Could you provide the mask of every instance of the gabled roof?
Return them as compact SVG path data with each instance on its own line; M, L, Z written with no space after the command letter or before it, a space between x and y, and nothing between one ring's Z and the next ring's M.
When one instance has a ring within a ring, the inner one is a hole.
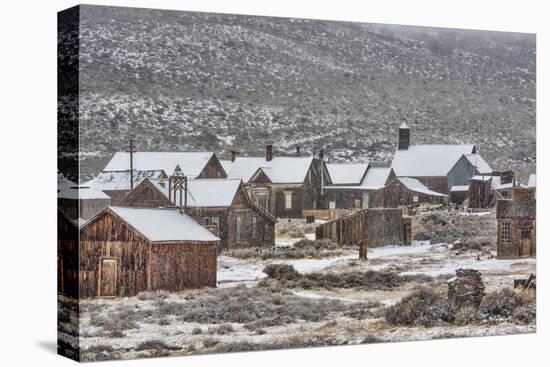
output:
M378 189L384 186L391 170L391 167L369 167L363 180L361 183L361 186L367 189Z
M273 157L271 161L267 161L264 157L237 157L234 162L226 160L220 161L229 178L234 179L240 179L247 183L259 169L260 167L273 183L302 183L313 161L313 156L307 157Z
M85 183L85 185L100 190L129 190L131 185L130 180L130 171L109 171L100 173L95 178ZM158 178L162 175L167 176L165 171L161 170L134 170L134 187L146 178Z
M446 197L447 195L436 192L429 189L423 184L418 180L413 178L407 177L397 177L399 178L395 178L400 181L406 188L412 191L423 194L433 196L437 196Z
M58 192L62 190L67 189L73 186L76 186L77 184L70 180L65 177L62 173L58 172L57 179L57 188Z
M359 185L364 178L368 170L369 163L331 163L326 165L330 176L332 180L332 185Z
M227 207L231 205L242 181L238 179L194 179L188 181L188 192L187 205L190 207ZM169 197L169 185L168 180L164 180L164 183L154 179L147 179L150 181L167 197ZM179 204L179 196L176 200Z
M481 174L491 174L493 171L491 167L489 165L480 155L476 153L471 153L473 154L466 154L464 155L467 160L475 167L476 167L477 172Z
M211 152L135 152L133 155L133 169L140 171L153 171L164 170L168 175L172 174L176 166L179 165L187 177L196 177L201 173L205 166L215 153ZM105 172L112 171L125 171L129 170L129 152L116 152L103 171Z
M405 150L396 150L391 166L394 170L397 176L421 177L432 176L445 176L460 158L462 155L475 153L475 145L411 145Z
M94 188L83 186L77 187L79 186L73 186L61 190L57 193L58 198L67 199L72 199L76 200L81 199L81 200L100 199L104 199L108 200L110 197L100 190Z
M176 241L218 241L218 238L188 215L182 213L177 209L172 209L160 208L156 209L146 208L136 208L108 207L108 209L124 220L148 239L153 242ZM94 220L90 220L87 225Z

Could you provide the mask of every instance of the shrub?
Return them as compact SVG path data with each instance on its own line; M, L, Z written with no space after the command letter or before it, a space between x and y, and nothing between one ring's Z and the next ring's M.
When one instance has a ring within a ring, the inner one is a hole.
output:
M295 270L293 266L284 264L271 264L264 267L263 272L268 275L268 277L277 279L282 280L290 280L295 279L300 277L300 273Z
M198 335L202 334L202 329L197 327L198 328L194 328L192 331L192 335Z
M159 351L174 350L180 350L181 348L179 347L167 345L166 343L161 340L155 339L147 341L141 343L137 345L135 349L136 351L151 350Z
M431 326L440 325L454 320L454 316L448 306L444 297L430 288L422 288L403 298L400 302L395 305L390 307L385 310L385 318L389 323L394 325L417 326Z
M218 340L214 338L205 338L202 343L205 348L211 348L219 344L219 340Z
M158 290L156 291L148 291L140 292L137 296L138 299L142 301L152 300L156 301L161 300L168 298L169 294L167 291L162 290Z
M480 312L483 317L490 320L496 320L503 319L518 323L527 323L534 322L536 318L536 293L532 291L517 292L509 287L501 290L487 294L483 300L480 307Z

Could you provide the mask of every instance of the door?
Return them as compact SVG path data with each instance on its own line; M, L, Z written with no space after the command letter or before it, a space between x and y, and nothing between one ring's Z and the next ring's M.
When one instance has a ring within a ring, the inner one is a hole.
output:
M362 195L362 208L364 209L368 209L369 207L369 194L368 192L364 192Z
M117 262L115 258L101 258L100 261L99 268L98 291L98 296L107 297L116 297L117 267Z
M520 255L521 256L533 256L533 251L531 237L531 229L528 227L522 227L521 230Z

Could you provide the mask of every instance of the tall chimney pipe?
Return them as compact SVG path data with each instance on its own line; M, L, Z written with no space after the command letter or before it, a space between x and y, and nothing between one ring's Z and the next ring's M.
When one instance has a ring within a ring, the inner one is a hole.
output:
M300 146L298 146L300 145L296 146L296 156L300 156Z
M271 161L273 157L273 148L272 144L268 144L267 146L266 144L266 161Z
M234 150L232 150L230 151L231 157L230 155L231 159L230 157L231 162L235 162L237 154L238 153Z

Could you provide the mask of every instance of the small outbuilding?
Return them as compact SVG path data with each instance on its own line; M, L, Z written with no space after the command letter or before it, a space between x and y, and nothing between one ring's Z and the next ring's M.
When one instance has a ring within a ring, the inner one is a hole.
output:
M170 291L179 291L190 288L215 287L216 282L218 238L196 222L191 216L181 213L179 209L107 207L96 216L79 228L78 283L79 294L69 294L80 298L95 297L118 297L133 296L143 291L165 290ZM60 217L59 226L66 226L62 233L68 233L67 239L60 238L58 246L60 256L59 263L66 264L74 262L74 236L70 236L70 225ZM59 284L66 284L67 270L59 270ZM75 293L75 287L65 288L64 293Z
M369 205L372 208L396 208L414 205L426 204L439 205L448 205L448 196L431 190L418 180L410 177L397 177L384 187L372 193Z
M497 240L497 258L513 258L532 257L536 256L536 192L534 188L520 187L513 187L513 194L511 199L498 199L496 205L496 214L498 223Z

